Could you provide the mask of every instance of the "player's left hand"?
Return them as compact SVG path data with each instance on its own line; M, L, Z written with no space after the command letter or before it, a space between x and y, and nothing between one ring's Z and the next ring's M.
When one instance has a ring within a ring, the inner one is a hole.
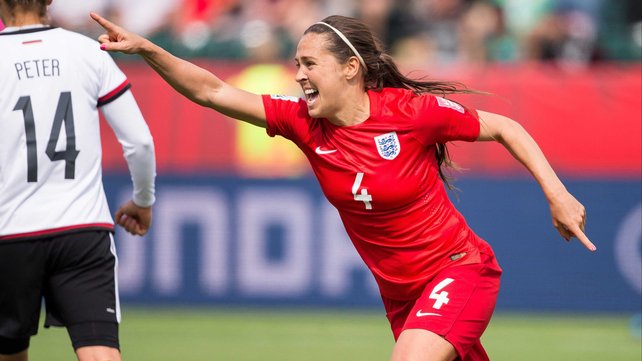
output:
M554 200L549 201L550 209L554 226L566 241L570 241L572 237L577 238L585 247L591 251L596 251L596 247L588 238L584 233L586 221L586 208L568 192L565 192L556 196Z
M142 236L146 234L151 226L152 218L152 207L140 207L130 200L130 201L121 206L117 211L115 215L115 222L122 227L128 232L134 235Z

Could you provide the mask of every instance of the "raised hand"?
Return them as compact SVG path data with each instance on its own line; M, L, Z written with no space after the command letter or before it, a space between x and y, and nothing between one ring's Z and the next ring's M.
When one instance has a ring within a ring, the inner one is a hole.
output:
M596 251L596 247L588 238L584 232L586 220L586 211L584 206L569 193L566 192L550 202L550 208L554 226L565 240L568 241L573 237L577 238L585 247L591 251Z
M137 54L143 52L144 46L148 41L144 38L134 33L130 32L95 13L90 13L90 17L94 20L106 30L106 32L98 37L98 40L101 44L101 50L116 51L128 54Z

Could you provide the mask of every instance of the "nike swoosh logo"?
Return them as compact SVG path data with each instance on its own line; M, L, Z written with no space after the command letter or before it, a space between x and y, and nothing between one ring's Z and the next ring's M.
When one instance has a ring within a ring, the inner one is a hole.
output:
M442 316L441 314L428 312L422 312L422 310L418 310L416 314L416 317L433 316Z
M323 150L319 145L315 150L316 153L321 155L334 153L334 152L338 151L336 149L330 150Z

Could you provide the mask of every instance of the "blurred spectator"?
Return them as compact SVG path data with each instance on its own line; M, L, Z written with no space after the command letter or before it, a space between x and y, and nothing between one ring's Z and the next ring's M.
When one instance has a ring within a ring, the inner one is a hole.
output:
M292 58L299 37L308 25L334 13L358 17L368 24L385 43L385 47L399 59L400 66L426 67L435 66L446 67L453 64L479 64L515 61L550 61L565 65L585 66L600 60L639 60L642 53L642 1L637 0L341 0L140 0L135 2L124 0L65 0L52 2L51 12L54 23L94 36L98 30L87 15L90 10L106 14L130 29L147 36L170 51L182 57L209 57L223 59L254 59L259 61L288 60Z
M642 1L638 0L621 0L617 1L605 1L600 9L600 26L599 39L608 58L618 60L633 60L640 61L642 54Z
M238 38L240 27L238 20L239 0L178 0L178 4L168 19L169 23L167 27L155 33L151 39L173 52L185 57L210 57L228 59L234 59L247 57Z
M507 33L501 8L489 0L417 0L401 2L391 10L390 14L403 14L404 21L390 22L391 26L397 25L401 27L389 31L392 52L399 62L408 66L427 65L445 66L460 63L477 63L481 64L492 61L504 61L513 60L516 56L516 47L512 38Z
M421 16L420 20L423 25L422 31L425 35L425 39L429 42L433 59L437 64L445 65L455 63L460 61L461 51L461 46L459 34L459 23L462 15L465 11L467 0L418 0L415 9L416 13Z
M430 67L428 63L428 59L432 59L433 50L430 44L422 34L416 34L416 35L401 37L394 42L391 50L391 54L395 59L400 69L405 72L408 71L414 71L428 67ZM417 77L421 77L419 74Z
M560 6L550 13L546 15L538 22L533 30L527 37L526 50L526 59L553 62L563 66L584 66L599 59L599 51L596 44L597 34L596 21L587 13L575 7Z
M551 11L553 0L496 0L497 5L498 4L504 9L504 13L506 24L508 31L520 40L535 27L542 17Z
M257 31L252 35L261 35L266 38L269 34L278 41L275 45L279 51L279 57L283 59L292 59L295 51L296 43L306 29L309 25L318 21L325 16L322 10L321 1L315 0L245 0L243 4L243 16L246 29L251 26L256 27L259 23L263 28L262 32ZM254 37L244 36L244 45L248 48L257 47L257 42Z
M391 11L394 4L394 0L356 0L357 6L354 10L354 15L363 21L373 32L379 39L388 39L388 34L389 26L388 22L390 17L392 16Z
M58 26L83 33L89 36L95 37L103 32L89 16L90 11L97 12L109 16L117 21L120 21L115 12L111 0L65 0L63 1L53 1L49 8L49 13L52 19L52 25Z
M218 37L223 40L227 40L234 34L238 34L238 27L225 16L229 14L234 18L234 13L239 1L235 0L182 0L182 4L177 12L176 22L174 24L173 35L180 44L193 51L197 51L207 46Z
M450 64L459 61L460 53L460 40L458 30L458 25L461 14L465 11L465 5L471 0L414 0L390 1L383 0L375 2L359 1L355 16L363 19L379 36L384 41L387 48L403 68L417 64L425 64L436 63L440 65Z
M515 60L517 56L517 51L514 38L508 34L505 24L502 8L496 4L492 2L484 0L480 0L472 3L463 14L460 21L459 26L460 37L463 60L468 63L472 63L481 64L489 62L503 62Z
M343 15L350 14L354 15L358 0L325 0L320 2L323 9L324 15L340 14ZM395 2L406 1L408 0L392 0Z
M119 23L128 29L144 36L148 36L162 28L169 26L169 20L171 15L181 4L181 0L138 0L134 1L128 0L111 0L111 5L118 16ZM54 4L60 1L53 1Z

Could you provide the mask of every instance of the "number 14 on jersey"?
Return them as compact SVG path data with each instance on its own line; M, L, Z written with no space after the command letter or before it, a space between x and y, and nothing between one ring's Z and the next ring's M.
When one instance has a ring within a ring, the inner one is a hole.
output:
M59 98L49 138L45 152L51 161L65 160L65 179L74 179L75 175L75 161L79 153L76 147L74 123L71 96L71 92L62 92ZM35 119L33 113L30 96L21 96L13 109L15 111L22 111L24 122L26 138L27 156L27 182L38 182L38 163ZM66 147L64 151L56 151L56 148L62 128L63 121L65 123L66 143Z

